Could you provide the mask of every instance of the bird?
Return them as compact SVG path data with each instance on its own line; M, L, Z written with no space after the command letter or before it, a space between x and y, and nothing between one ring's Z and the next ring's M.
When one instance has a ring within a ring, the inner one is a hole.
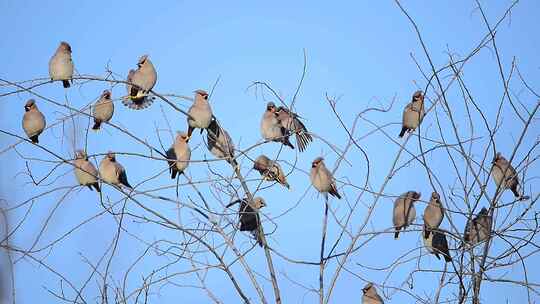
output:
M39 143L39 136L43 131L45 129L46 123L45 117L39 110L34 99L29 99L24 106L25 112L23 116L22 125L23 129L30 140L34 143Z
M213 117L212 110L208 101L209 96L207 92L203 90L199 89L199 90L194 91L195 95L194 101L190 109L189 107L187 120L188 124L188 140L191 138L193 130L196 128L200 128L201 132L209 127Z
M313 139L304 124L300 120L298 115L284 107L281 106L277 108L275 114L276 114L281 126L287 130L289 134L295 134L296 140L297 145L300 152L303 152L309 144Z
M82 150L75 151L75 159L73 163L75 167L75 175L80 185L87 186L92 191L94 186L97 192L101 192L98 181L98 172L94 165L89 161L86 152Z
M217 158L225 158L229 163L235 167L238 165L235 159L235 152L234 154L235 147L233 142L230 136L226 130L221 127L215 118L212 118L211 122L207 129L207 147L210 152Z
M108 90L104 90L99 100L95 104L93 108L94 124L92 128L94 130L99 130L102 122L108 122L112 118L114 111L114 104L111 98L111 92Z
M424 222L424 238L428 238L431 231L435 229L439 228L440 224L441 224L444 217L444 212L442 204L440 200L440 196L437 192L433 192L430 201L427 206L424 210L423 218Z
M425 114L424 103L424 96L422 91L416 91L412 97L412 101L408 104L406 106L403 112L402 124L402 128L399 137L403 137L406 132L412 133L418 126L421 122Z
M147 95L155 86L157 79L157 73L148 55L144 55L139 58L137 65L139 67L135 70L131 69L128 73L127 82L127 86L128 96L122 100L124 105L132 109L137 110L143 109L149 106L154 100Z
M516 171L510 163L504 158L500 152L497 152L492 162L491 175L496 185L503 190L510 189L514 195L518 199L526 199L529 197L523 196L519 193L519 181L518 176Z
M395 200L393 212L393 222L395 229L394 239L399 239L399 231L407 227L415 220L416 214L414 204L421 196L421 192L409 191L402 194Z
M72 59L72 50L70 45L66 42L62 41L58 47L55 53L51 58L49 62L49 75L52 81L61 80L64 88L70 88L70 80L72 80L73 73L74 69L74 65Z
M286 177L279 163L270 159L264 155L259 155L254 162L253 168L259 172L263 178L263 180L270 181L275 181L284 186L288 189L290 189L290 185L287 182Z
M102 179L106 182L118 186L123 185L129 188L132 188L128 181L125 169L121 164L116 161L115 153L109 151L100 163L99 168L99 174Z
M168 149L166 153L168 160L169 167L169 171L171 175L171 179L175 179L178 174L182 174L188 166L191 155L191 150L189 146L187 141L187 137L186 133L182 132L177 132L176 136L175 141L172 146Z
M428 237L423 239L424 245L428 251L437 257L437 259L440 259L440 254L442 254L446 262L452 261L449 251L447 239L444 233L438 229L436 230L432 230ZM427 229L424 225L424 235Z
M363 294L362 299L362 304L384 304L384 303L383 299L379 296L375 287L372 282L368 282L362 290Z
M327 169L324 163L324 158L318 157L313 160L311 169L310 174L310 179L312 184L320 193L324 193L326 198L328 193L340 199L341 197L337 190L336 184L333 177L331 172Z
M474 246L476 244L485 241L490 237L491 231L492 222L492 218L489 214L488 210L484 206L476 217L468 220L464 232L464 240L465 242Z
M293 149L294 147L289 140L289 133L288 129L283 126L280 121L276 113L276 107L273 102L269 102L263 115L261 121L261 133L263 138L270 141L279 142Z
M249 231L256 239L259 246L263 246L262 238L260 234L261 232L259 228L261 224L260 217L258 213L260 209L266 206L266 201L261 197L254 197L252 203L249 203L248 199L246 198L239 200L234 201L226 206L227 208L235 204L239 203L240 205L239 211L240 231Z

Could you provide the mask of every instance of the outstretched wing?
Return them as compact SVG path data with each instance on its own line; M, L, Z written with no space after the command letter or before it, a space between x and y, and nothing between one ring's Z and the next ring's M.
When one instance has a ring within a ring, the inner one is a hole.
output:
M307 145L313 140L306 127L301 121L299 116L295 113L290 111L284 107L279 107L276 112L279 120L282 126L287 129L289 134L295 134L296 140L299 147L299 151L302 152L306 149Z

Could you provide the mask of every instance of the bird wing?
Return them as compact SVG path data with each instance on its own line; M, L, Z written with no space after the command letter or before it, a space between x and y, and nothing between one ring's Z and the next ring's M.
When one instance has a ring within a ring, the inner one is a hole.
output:
M116 170L116 174L120 183L127 187L132 188L128 181L126 172L124 168L120 164L116 163L115 170Z
M166 152L167 160L169 167L169 171L171 174L176 167L175 168L175 164L176 162L172 160L176 160L177 158L176 154L174 150L174 147L170 147Z

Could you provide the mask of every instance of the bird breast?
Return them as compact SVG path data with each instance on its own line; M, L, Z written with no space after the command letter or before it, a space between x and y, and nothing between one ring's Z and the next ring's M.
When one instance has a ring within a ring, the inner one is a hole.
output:
M75 174L78 181L81 185L86 185L95 183L97 180L96 176L99 174L93 165L87 161L82 159L79 159L75 161Z
M133 74L132 78L132 82L146 92L150 91L154 86L157 80L157 74L155 70L152 65L145 64L138 70Z
M281 126L280 128L279 122L273 113L269 112L265 112L261 121L261 133L264 139L268 139L267 140L281 137L283 135L281 131Z
M71 79L73 74L73 65L70 54L60 52L55 54L51 59L49 65L49 72L51 79L56 80L64 80Z
M99 172L102 179L107 182L113 184L118 184L119 182L117 171L115 164L105 159L100 164L100 168Z
M314 187L320 192L328 192L331 188L331 181L324 171L318 168L312 168L312 170L310 176L311 181Z
M188 167L191 154L191 151L188 145L184 143L181 145L176 145L174 149L177 157L178 162L176 162L176 166L179 171L183 171L184 170Z
M112 117L114 110L114 105L112 101L112 100L105 99L101 99L95 105L93 113L95 118L102 121L109 121Z
M44 129L46 124L45 119L42 113L36 110L30 110L32 111L25 112L23 116L23 128L26 134L30 137L40 134Z
M212 112L208 104L193 104L189 111L190 116L194 119L188 118L188 123L191 127L204 129L208 128L211 122L212 116Z

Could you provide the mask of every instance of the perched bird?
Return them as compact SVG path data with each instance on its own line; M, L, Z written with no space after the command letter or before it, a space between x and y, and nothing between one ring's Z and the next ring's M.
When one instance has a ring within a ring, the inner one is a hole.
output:
M432 230L428 237L423 239L424 245L428 251L437 257L437 259L441 259L439 254L442 254L446 262L450 262L452 259L449 252L448 243L446 237L444 233L438 230ZM424 225L424 235L426 232L426 228Z
M326 198L328 193L340 199L341 197L337 190L336 184L333 177L331 172L327 169L324 163L324 159L322 157L318 157L312 162L312 166L310 174L310 179L312 184L320 193L324 193Z
M188 127L188 141L191 137L192 133L195 128L200 128L201 132L209 127L213 116L212 111L210 105L208 101L208 93L203 90L195 90L195 98L193 103L188 112L189 116L187 117Z
M313 139L304 124L300 121L299 116L295 113L290 111L284 107L280 106L275 112L279 121L281 126L287 130L289 134L295 134L296 140L297 145L300 152L303 152L307 146Z
M376 289L373 284L373 283L369 282L371 283L366 284L364 288L362 290L363 294L362 299L362 304L384 304L384 302L380 296L378 294Z
M421 122L425 114L424 103L424 96L422 91L417 91L413 94L412 101L408 104L407 104L405 108L403 113L402 128L399 137L403 137L406 132L412 133L418 126Z
M114 111L114 104L111 98L111 92L108 90L104 90L100 98L95 104L93 108L94 123L93 130L99 130L102 122L108 122L112 118Z
M521 196L518 189L519 185L519 181L518 176L516 171L510 163L502 156L500 152L497 152L492 162L491 175L496 185L502 189L502 190L509 189L513 192L514 196L519 199L527 199L528 197Z
M156 83L157 79L157 73L154 66L147 55L144 55L139 58L137 65L138 66L137 70L130 70L127 79L127 84L128 98L123 99L123 104L131 109L138 110L148 107L153 101L153 99L147 95L152 89Z
M475 218L469 219L465 227L464 236L464 241L469 244L474 245L481 242L485 241L489 238L491 233L492 219L489 215L488 211L484 206Z
M265 200L260 197L254 197L252 203L250 204L247 199L237 200L226 206L229 207L235 204L239 203L240 205L239 211L240 231L250 231L257 241L260 246L263 247L262 239L260 234L261 232L259 228L261 224L260 219L258 212L260 209L266 206Z
M424 238L428 238L431 231L437 229L440 225L444 217L444 212L442 204L440 200L440 196L437 192L433 192L430 201L424 211L423 217L424 223Z
M217 158L225 158L229 163L235 167L238 165L235 159L234 160L235 155L234 151L235 149L234 144L230 136L226 130L221 127L215 118L213 118L207 130L207 147L210 152Z
M25 111L22 122L22 126L26 134L30 140L34 143L40 143L38 138L45 128L46 124L46 121L44 116L39 110L34 99L29 99L26 103L24 107Z
M414 204L419 198L420 200L421 192L409 191L402 194L395 200L393 214L393 222L395 229L395 233L394 238L398 239L399 235L399 231L407 227L415 220L416 214Z
M61 80L64 88L70 88L70 80L72 79L74 67L71 54L72 54L72 50L70 45L66 42L62 41L58 47L55 53L51 58L49 62L49 75L52 80Z
M266 140L270 140L275 142L279 142L293 149L294 147L289 140L289 132L287 128L282 125L276 113L276 107L273 102L269 102L264 113L262 117L261 124L261 131L262 137Z
M106 182L112 184L119 186L123 185L127 187L132 188L128 181L125 169L121 164L116 161L115 155L113 152L109 151L105 157L104 157L100 163L99 170L100 177Z
M269 181L275 181L289 189L290 189L290 185L287 182L286 177L281 167L277 162L270 159L264 155L260 155L255 161L253 167L256 170L260 173L264 180Z
M75 175L80 185L87 186L91 191L93 186L97 192L101 192L98 181L97 176L98 178L98 172L94 165L89 161L86 152L82 150L75 151L75 159L73 163L75 167Z
M187 167L188 167L191 154L191 150L187 142L187 135L183 132L177 132L174 144L169 148L166 153L168 160L169 167L169 171L171 174L171 179L175 179L178 174L182 174Z

